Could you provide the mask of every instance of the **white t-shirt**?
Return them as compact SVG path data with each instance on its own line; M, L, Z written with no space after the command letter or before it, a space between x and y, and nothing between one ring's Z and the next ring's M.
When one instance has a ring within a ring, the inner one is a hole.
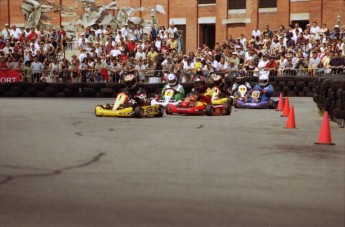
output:
M121 51L117 49L113 49L112 51L111 49L110 55L114 57L118 57L116 56L121 55Z
M16 28L16 30L11 29L10 32L10 36L12 36L16 39L20 39L19 38L22 33L20 29Z
M252 32L252 36L254 36L254 38L255 38L261 35L261 33L259 29L257 30L254 29Z
M316 26L317 27L311 27L310 29L310 33L313 34L318 34L320 31L320 27Z
M141 57L143 58L141 59L146 59L146 53L144 52L137 52L135 56L136 61L137 60Z

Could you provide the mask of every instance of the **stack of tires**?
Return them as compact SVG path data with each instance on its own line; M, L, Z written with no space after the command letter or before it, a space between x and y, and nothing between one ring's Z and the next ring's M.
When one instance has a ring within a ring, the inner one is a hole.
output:
M335 76L330 76L319 78L316 81L315 92L313 98L314 102L316 102L318 107L321 111L328 111L330 115L337 119L341 119L345 120L345 75L333 75Z
M303 76L304 77L293 76L295 77L277 77L271 78L275 81L271 83L274 87L275 92L275 96L279 96L282 92L284 96L293 97L313 97L314 91L315 79L316 78Z

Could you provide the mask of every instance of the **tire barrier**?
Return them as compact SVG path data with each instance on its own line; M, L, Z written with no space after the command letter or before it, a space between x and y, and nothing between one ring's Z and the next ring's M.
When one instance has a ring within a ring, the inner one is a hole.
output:
M124 84L112 83L0 83L0 97L115 97L116 93L125 87ZM344 87L339 87L333 83L328 82L328 78L339 78L336 76L310 77L302 76L287 76L281 77L270 77L270 83L274 88L276 98L282 93L284 96L295 97L314 97L314 102L320 95L322 102L318 103L318 105L321 110L326 103L328 107L333 106L338 108L344 106L342 101L337 97L343 97ZM156 94L163 88L164 84L160 83L155 84L141 84L146 89L148 94ZM245 77L245 80L253 86L257 83L258 79L257 77ZM193 87L193 83L183 83L183 85L187 94ZM235 81L235 78L227 78L226 82L230 88ZM212 83L208 83L208 86L212 87ZM327 82L324 85L320 86L323 82ZM327 90L323 89L327 86ZM313 95L317 93L317 97Z
M316 79L314 82L315 88L315 92L313 96L313 101L317 103L318 108L322 111L328 111L332 119L343 125L345 120L345 75L332 75L334 76L329 76Z

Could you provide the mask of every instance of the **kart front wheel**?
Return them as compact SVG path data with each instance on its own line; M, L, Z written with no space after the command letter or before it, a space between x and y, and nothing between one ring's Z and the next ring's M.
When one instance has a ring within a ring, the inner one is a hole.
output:
M269 110L270 109L274 109L274 102L271 98L268 103Z
M207 105L205 111L206 115L209 116L213 116L214 112L214 109L212 105Z
M158 110L158 114L153 116L157 117L162 117L164 114L164 107L160 105Z
M137 118L142 118L144 114L144 109L142 107L138 106L134 108L133 116Z

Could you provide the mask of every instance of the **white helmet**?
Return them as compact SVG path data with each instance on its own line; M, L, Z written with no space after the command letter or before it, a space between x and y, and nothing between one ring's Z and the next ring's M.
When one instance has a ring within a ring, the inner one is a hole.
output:
M259 84L262 86L266 86L268 84L269 80L269 79L268 75L260 75L259 80Z
M168 84L173 87L174 86L178 85L177 84L177 79L176 75L173 74L169 74L167 78L168 80Z

